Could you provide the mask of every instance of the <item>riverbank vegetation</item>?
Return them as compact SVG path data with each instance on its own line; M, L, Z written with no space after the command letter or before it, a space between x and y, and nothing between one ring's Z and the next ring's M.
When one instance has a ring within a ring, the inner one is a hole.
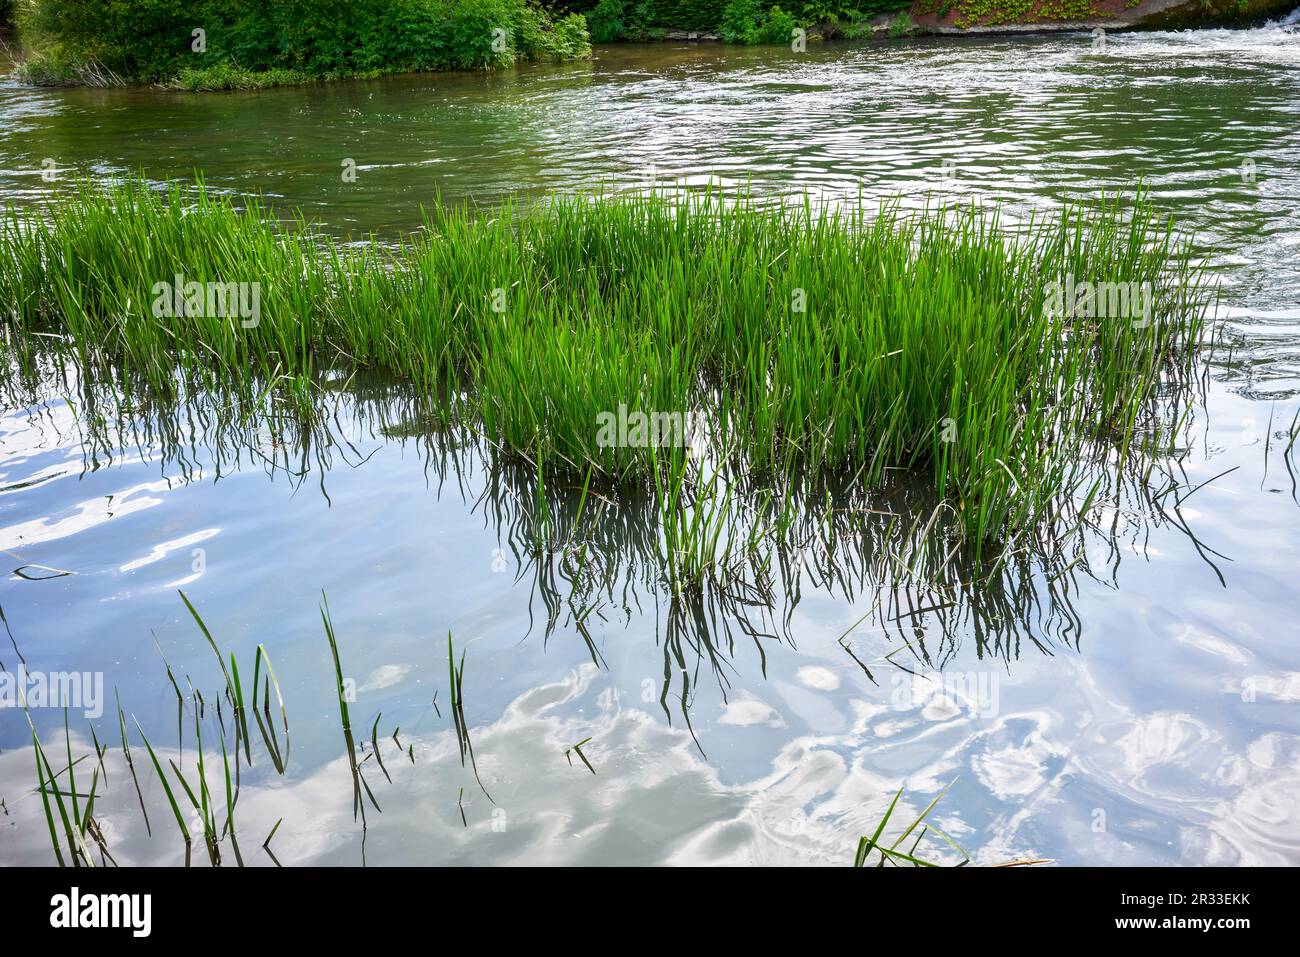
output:
M1170 6L1143 4L1142 0L777 0L610 0L560 0L563 8L586 14L595 43L692 37L742 44L796 45L810 40L880 36L896 37L947 30L1033 25L1044 29L1101 20L1108 25L1140 25L1153 28L1247 25L1289 10L1288 0L1183 0Z
M457 69L492 69L527 60L566 60L591 55L585 19L579 14L553 14L533 0L355 0L344 5L328 0L118 0L110 5L97 0L19 0L17 22L26 57L19 74L30 83L103 85L122 82L158 83L193 89L248 87L355 76Z
M804 29L809 36L857 38L870 35L873 22L883 14L898 14L911 8L913 0L786 0L785 4L758 0L571 0L564 6L587 16L593 42L641 41L661 39L674 31L710 35L729 43L789 45L796 39L796 29Z
M495 69L526 61L558 61L590 57L591 42L660 40L674 31L702 32L736 44L792 44L801 28L814 37L870 36L875 18L908 10L913 0L787 0L785 7L762 0L569 0L551 8L536 0L358 0L340 6L327 0L272 0L256 4L241 0L120 0L109 5L96 0L17 0L15 17L22 49L18 78L33 84L107 86L146 82L187 90L245 89L406 72Z
M640 42L684 37L714 39L734 44L789 45L799 50L808 40L908 35L941 27L963 28L1074 22L1127 15L1140 0L850 0L553 0L445 0L353 0L345 5L325 0L122 0L12 0L22 51L18 77L35 84L104 86L147 82L188 90L241 89L408 72L497 69L526 61L561 61L590 57L591 43ZM1166 25L1175 14L1215 22L1245 22L1277 7L1279 0L1208 0L1189 15L1183 5L1152 16L1151 24ZM0 18L8 1L0 0Z
M767 206L705 194L682 200L640 195L553 199L525 210L508 206L492 215L439 205L428 211L425 233L396 247L339 244L315 237L301 220L284 226L255 202L242 210L209 193L157 193L130 184L102 192L87 188L58 204L47 217L13 210L0 228L0 298L10 305L3 354L22 371L53 344L84 376L157 395L242 383L304 397L326 370L377 369L436 399L445 417L475 430L545 475L568 474L581 483L651 487L669 509L708 490L718 507L727 496L717 472L777 477L835 470L868 487L901 470L926 478L969 540L1006 542L1049 519L1070 493L1084 494L1097 466L1110 469L1140 448L1168 440L1152 403L1187 383L1205 312L1201 277L1189 254L1146 201L1070 209L1010 236L995 213L959 208L907 214L887 204ZM698 447L602 428L602 418L633 413L699 422ZM1148 309L1116 316L1075 302L1100 284L1143 291ZM669 558L693 553L692 578L708 574L708 514L684 526Z

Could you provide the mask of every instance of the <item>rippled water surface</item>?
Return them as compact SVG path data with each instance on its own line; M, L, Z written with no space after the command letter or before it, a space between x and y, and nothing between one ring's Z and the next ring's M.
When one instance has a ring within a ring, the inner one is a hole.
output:
M419 226L419 205L435 196L492 205L507 197L663 180L745 182L764 195L795 190L976 197L1024 211L1145 181L1158 202L1194 233L1222 287L1224 329L1180 456L1164 464L1180 484L1180 507L1143 512L1124 500L1073 566L1028 564L975 587L925 593L878 571L867 540L784 555L762 589L683 604L655 585L630 502L602 511L600 556L588 570L530 558L518 532L530 503L530 482L470 437L430 429L391 388L354 386L316 432L223 424L219 399L176 417L121 409L97 431L75 388L5 405L0 422L0 550L16 573L1 585L0 666L104 673L108 706L93 725L100 742L118 743L113 686L164 757L176 755L176 703L160 650L179 682L215 690L220 671L175 591L191 597L221 645L249 664L259 642L270 652L288 704L293 740L289 774L244 768L237 820L248 863L271 864L258 846L277 820L276 856L288 863L750 862L845 863L900 785L918 810L951 783L935 819L977 862L1041 856L1073 864L1300 863L1300 513L1289 436L1300 400L1300 32L1274 24L1261 30L1113 35L1103 53L1081 36L825 46L805 54L689 45L603 48L592 62L481 76L425 76L231 95L0 88L0 198L38 204L79 174L184 179L200 170L211 187L263 195L340 233L389 235ZM0 710L0 863L51 860L22 712ZM108 748L101 823L119 862L179 863L183 855L154 775L140 776L154 837L146 836L120 749ZM360 737L382 713L366 776L378 800L361 843L318 603L328 593ZM464 707L484 788L463 767L449 719L447 631L466 654ZM34 712L43 740L62 742L62 713ZM72 716L74 751L93 748L86 719ZM345 158L358 164L355 184L339 176ZM594 776L568 749L581 740ZM192 733L180 764L194 774ZM47 158L62 175L42 180Z

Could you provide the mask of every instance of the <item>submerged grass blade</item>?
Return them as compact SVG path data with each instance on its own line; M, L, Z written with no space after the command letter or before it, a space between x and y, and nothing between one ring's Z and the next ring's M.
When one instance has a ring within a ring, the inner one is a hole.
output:
M189 866L192 844L192 840L174 793L169 783L157 756L137 719L136 723L137 729L145 746L172 811L179 830L185 843L185 864ZM194 796L190 794L191 802Z
M382 811L363 776L357 757L357 750L351 726L346 689L336 635L330 614L327 597L322 591L321 615L334 666L334 671L342 728L348 755L354 790L354 820L359 813L365 827L365 804L363 796L368 798L376 811Z
M254 689L253 712L262 734L264 743L278 774L283 775L287 767L290 750L290 735L286 704L268 654L263 645L259 644L256 651L253 685ZM274 688L284 733L284 746L281 750L270 711L270 690ZM262 711L258 710L257 695L261 666L264 661L266 666L267 678L262 699Z
M44 811L55 856L60 867L66 867L57 833L49 797L50 792L47 788L47 780L45 770L47 764L38 738L33 727L32 732L33 752L36 760L38 791L41 796ZM51 790L55 787L53 781L48 781L48 785Z
M458 666L455 661L452 634L449 630L448 639L449 672L451 689L451 709L455 731L457 735L462 767L464 768L467 756L476 781L489 801L494 801L480 778L464 711L463 686L463 679L465 663L465 654L463 650Z

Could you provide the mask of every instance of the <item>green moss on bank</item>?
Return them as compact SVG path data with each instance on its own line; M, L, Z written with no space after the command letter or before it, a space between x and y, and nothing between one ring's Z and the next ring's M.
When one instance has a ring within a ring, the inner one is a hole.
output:
M1199 0L1150 15L1144 21L1143 26L1162 29L1182 29L1211 26L1245 26L1258 23L1272 16L1286 13L1295 8L1295 0Z

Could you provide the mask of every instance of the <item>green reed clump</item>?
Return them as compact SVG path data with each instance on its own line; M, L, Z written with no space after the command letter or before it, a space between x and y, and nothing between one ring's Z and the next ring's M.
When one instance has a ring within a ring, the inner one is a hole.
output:
M102 191L85 187L42 214L11 209L0 224L0 297L9 307L4 353L22 371L54 340L67 359L100 378L126 374L158 394L175 393L179 377L191 383L277 383L290 395L306 396L314 375L335 368L371 367L411 382L497 445L556 471L654 487L666 509L678 498L727 500L714 472L786 475L793 469L839 469L873 484L896 468L925 472L975 541L1001 540L1042 520L1081 480L1085 451L1102 443L1126 456L1130 434L1148 422L1154 398L1186 384L1207 300L1200 269L1145 197L1067 209L1010 231L993 210L937 209L911 214L862 202L775 207L713 195L556 197L525 210L508 206L489 215L440 205L427 212L424 232L396 246L340 244L316 237L301 219L283 224L256 201L242 208L204 190L157 192L130 183ZM680 456L680 433L602 435L599 418L619 410L707 419L708 454L667 470L664 445ZM1145 318L1051 303L1052 283L1138 285L1151 292ZM210 300L176 310L175 284L258 284L258 315L213 314ZM713 554L709 521L677 518L688 572Z

